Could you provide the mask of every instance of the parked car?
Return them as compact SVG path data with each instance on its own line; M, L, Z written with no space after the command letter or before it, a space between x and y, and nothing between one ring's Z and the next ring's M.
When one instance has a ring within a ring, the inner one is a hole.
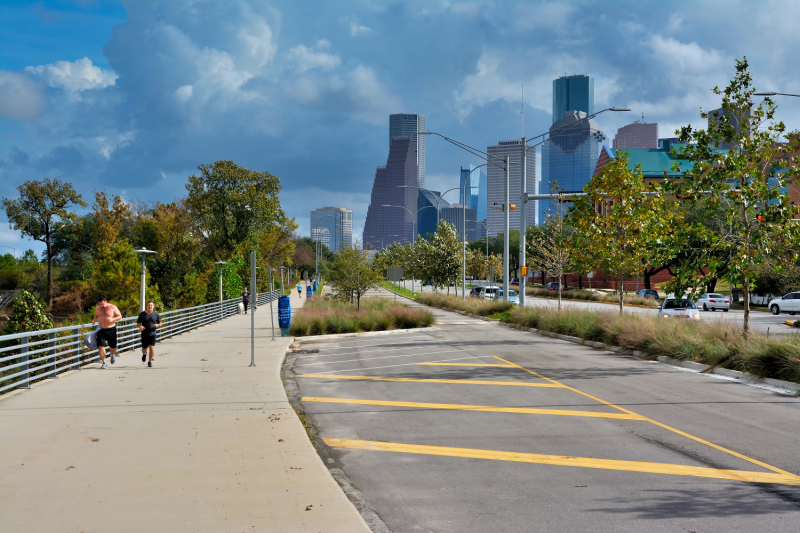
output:
M774 316L783 313L787 313L791 315L794 315L800 311L800 292L793 292L787 294L780 298L774 299L770 301L770 310Z
M697 303L704 311L716 311L718 308L725 312L729 312L730 302L729 298L717 293L705 293L700 296Z
M502 290L500 287L494 286L486 286L477 288L480 289L477 295L478 297L486 299L493 299L497 291Z
M477 287L473 287L469 294L472 297L480 297L480 294L481 290L485 287L481 286L475 286Z
M699 319L700 317L696 304L691 299L682 298L668 297L663 300L658 308L658 314L664 318L689 319Z
M513 278L510 280L510 284L515 285L519 285L519 278Z
M519 300L516 291L509 289L508 293L508 297L507 301L512 304L519 304ZM502 300L506 300L502 288L495 293L495 299Z
M653 289L643 289L638 291L636 295L640 297L647 298L651 298L656 300L660 299L657 291Z
M424 286L428 286L428 285L432 286L434 282L432 281L434 280L425 280L427 281L423 281L422 284Z
M550 290L558 290L561 288L560 283L556 282L551 282L547 284L546 288Z

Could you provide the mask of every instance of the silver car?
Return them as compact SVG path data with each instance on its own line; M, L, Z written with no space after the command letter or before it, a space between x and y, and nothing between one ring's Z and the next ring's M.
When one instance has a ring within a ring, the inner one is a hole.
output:
M778 315L782 313L787 313L791 315L794 315L800 311L800 292L793 292L785 295L781 298L771 300L769 303L769 308L773 315Z
M699 319L700 317L698 309L693 301L685 298L677 299L673 297L669 297L664 299L658 309L658 314L664 318L689 319Z
M703 311L715 311L719 309L725 312L729 311L730 306L730 302L729 298L717 293L706 293L701 295L697 302L698 307L701 307Z

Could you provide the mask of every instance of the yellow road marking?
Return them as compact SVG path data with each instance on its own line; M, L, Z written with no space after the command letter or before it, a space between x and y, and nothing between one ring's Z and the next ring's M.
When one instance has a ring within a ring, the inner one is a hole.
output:
M751 482L800 486L800 477L789 474L780 474L733 470L727 470L672 464L602 459L579 457L497 451L463 448L432 446L332 438L323 438L324 442L330 447L444 456L567 466L611 470L699 477Z
M325 378L354 380L377 381L419 382L424 383L438 383L459 384L482 385L519 386L534 387L557 388L563 388L563 385L548 383L536 383L496 381L461 380L443 379L422 379L400 378L368 376L348 375L310 374L295 376L301 378Z
M605 413L600 412L528 408L484 406L475 405L447 404L391 401L336 398L304 397L300 401L311 402L338 403L351 404L407 407L420 408L490 412L500 412L524 414L538 414L587 417L638 420L643 419L639 415L633 414Z
M514 367L514 365L498 364L484 364L476 363L472 364L466 363L442 363L427 362L423 363L416 363L417 365L440 366L458 366L481 367L500 367L505 368Z
M793 474L763 462L710 442L677 429L635 413L627 409L615 405L549 378L516 364L494 355L495 358L543 379L554 384L562 385L565 388L592 399L623 412L635 416L640 420L646 421L680 435L705 445L762 467L782 475L800 479Z

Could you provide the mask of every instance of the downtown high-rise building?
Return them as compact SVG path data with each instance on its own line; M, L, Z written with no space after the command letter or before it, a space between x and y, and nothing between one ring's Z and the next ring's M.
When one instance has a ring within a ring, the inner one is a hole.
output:
M504 232L504 213L496 208L500 208L505 201L505 172L502 166L502 159L506 156L510 156L509 189L510 203L516 205L517 209L510 212L510 228L519 230L520 214L521 177L522 173L520 139L511 141L501 141L496 145L487 147L490 162L487 166L486 209L486 222L488 235L492 237ZM526 176L527 193L533 194L537 193L536 184L536 149L529 149L527 153ZM526 210L526 226L536 224L536 214L535 209L530 208Z
M412 137L399 137L391 140L389 153L386 166L377 167L363 233L363 249L380 248L385 247L394 242L405 244L412 242L416 226L418 191L417 187L418 170Z
M311 211L310 215L311 229L311 236L312 240L322 242L331 252L337 252L347 248L352 245L352 211L344 208L330 207L324 207Z
M553 113L552 122L554 123L564 118L565 111L583 111L587 116L594 113L594 81L592 77L587 75L565 75L553 81Z
M659 145L658 132L658 124L641 122L638 121L620 128L614 138L613 143L613 149L658 149Z
M426 239L435 232L440 216L441 209L449 207L450 203L443 199L438 191L434 191L419 189L418 195L417 212L417 235Z
M426 135L416 135L416 133L426 131L426 118L424 115L399 113L390 115L390 133L389 137L390 143L394 139L406 137L410 137L413 141L415 155L418 171L417 181L416 185L420 187L425 187L425 149Z
M539 185L540 194L550 194L562 191L566 193L581 192L591 179L599 157L601 148L607 139L593 119L585 120L587 115L582 111L566 111L562 119L551 125L549 141L542 146L542 179ZM538 200L539 223L544 223L547 213L551 212L552 200Z

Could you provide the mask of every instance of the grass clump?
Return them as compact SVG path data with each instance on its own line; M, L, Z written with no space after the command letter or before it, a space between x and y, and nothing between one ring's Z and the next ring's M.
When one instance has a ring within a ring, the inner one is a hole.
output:
M543 307L520 308L515 306L510 312L509 322L532 328L641 351L652 357L664 356L747 372L758 376L800 382L800 335L785 335L769 337L763 334L753 332L748 339L743 338L741 329L728 323L699 321L669 320L660 317L626 313L588 311L569 309L559 311Z
M456 310L479 316L489 316L507 311L516 306L502 301L485 300L480 298L470 297L463 299L457 296L449 296L433 293L419 293L417 297L417 301L429 306L442 309Z
M412 309L405 305L382 298L362 298L359 309L348 303L319 298L309 300L297 313L293 314L289 334L295 336L308 336L329 334L363 332L426 327L435 324L435 319L430 311L423 309Z
M620 296L607 293L588 290L567 288L562 291L562 299L566 299L606 303L614 304L618 305ZM654 299L641 297L632 295L625 295L624 302L627 305L638 305L655 308L659 305ZM526 287L526 295L545 298L557 299L558 295L557 291L533 287Z

